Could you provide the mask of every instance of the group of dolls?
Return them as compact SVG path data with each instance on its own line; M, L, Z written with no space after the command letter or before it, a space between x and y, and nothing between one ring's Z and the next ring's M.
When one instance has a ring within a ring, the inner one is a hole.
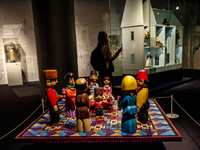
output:
M59 119L60 113L57 101L60 99L65 99L66 112L66 116L70 118L77 118L77 132L86 132L86 133L90 131L90 126L91 122L90 117L90 110L93 109L96 111L96 119L103 119L103 109L112 109L115 99L112 93L112 88L110 85L110 77L104 77L104 86L100 88L97 82L98 76L96 71L91 71L89 79L89 84L87 79L83 78L78 78L75 82L74 78L74 74L71 72L67 73L64 78L65 82L66 82L65 95L59 95L55 89L56 84L58 83L57 76L57 70L44 70L44 75L46 82L47 90L46 88L47 96L47 102L49 107L50 115L50 124L54 126L64 125L64 122ZM137 79L137 83L133 76L125 76L122 82L122 90L126 92L124 97L119 106L119 107L123 109L122 124L122 131L127 132L135 132L137 124L136 123L135 116L137 113L139 121L145 124L148 120L148 115L147 111L149 107L148 98L148 87L147 89L148 81L148 76L146 71L142 70L138 72ZM137 98L135 97L137 92Z
M72 72L68 72L65 76L64 79L66 83L65 94L63 95L59 95L55 89L56 84L58 83L57 74L57 70L43 70L46 83L47 89L46 88L47 96L47 103L49 107L50 115L50 124L54 126L63 125L64 125L64 122L59 119L60 112L59 110L58 103L57 103L59 99L65 99L66 115L66 116L70 118L74 118L77 117L77 131L80 132L89 132L90 130L90 109L95 109L96 111L96 119L103 118L103 112L104 108L112 109L112 105L114 104L114 98L112 95L112 89L110 85L110 78L105 76L104 80L104 84L106 84L102 87L99 87L98 83L96 82L98 78L97 73L95 70L91 71L89 79L90 81L88 85L88 80L84 78L78 78L75 82L74 78L74 74ZM89 97L88 95L89 92Z

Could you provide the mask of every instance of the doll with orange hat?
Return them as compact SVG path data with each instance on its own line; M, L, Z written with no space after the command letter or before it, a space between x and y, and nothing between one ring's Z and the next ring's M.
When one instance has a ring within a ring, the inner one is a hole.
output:
M49 105L50 119L50 124L54 126L61 125L65 124L63 122L59 120L60 111L57 103L60 98L61 100L64 96L63 95L59 95L55 89L54 89L57 83L58 83L57 74L57 70L53 70L54 69L50 70L44 70L43 72L45 77L47 89L46 91L47 93L47 104Z
M148 98L149 94L148 85L149 84L148 75L146 70L139 70L137 74L136 80L137 78L137 84L139 88L137 91L137 101L136 105L138 109L138 114L137 112L138 120L142 123L146 123L148 120L148 115L149 103Z

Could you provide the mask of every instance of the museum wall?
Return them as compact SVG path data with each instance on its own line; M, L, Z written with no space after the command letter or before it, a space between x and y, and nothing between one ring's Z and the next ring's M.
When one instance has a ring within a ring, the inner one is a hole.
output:
M77 57L78 67L79 77L82 77L89 76L92 69L92 67L90 63L90 56L92 51L96 48L97 44L97 38L99 31L105 31L108 35L109 37L110 33L110 21L109 4L109 0L74 0L75 18L76 31L77 51Z
M35 41L34 30L32 12L32 7L31 0L3 0L1 1L0 2L0 84L7 84L8 82L7 78L6 63L10 62L9 61L7 57L7 52L6 54L7 47L10 43L14 43L15 47L19 54L19 57L17 61L21 62L22 73L24 82L37 81L39 80L38 75L38 68L36 50Z

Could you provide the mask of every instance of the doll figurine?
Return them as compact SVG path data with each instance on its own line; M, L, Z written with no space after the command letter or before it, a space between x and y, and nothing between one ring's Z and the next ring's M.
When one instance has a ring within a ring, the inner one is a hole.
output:
M169 27L170 25L168 22L167 18L165 18L163 22L163 24Z
M96 82L98 78L97 73L95 70L92 70L90 73L90 78L89 76L90 81L89 88L89 93L92 95L94 95L94 89L95 87L99 87L98 83Z
M138 111L137 116L138 114L138 120L142 123L146 123L148 120L148 116L149 102L148 100L149 92L147 87L149 82L148 77L147 71L145 70L139 70L139 71L136 78L137 78L137 84L140 88L137 93L137 101L136 105L138 109Z
M145 39L148 41L150 41L150 31L149 29L145 35Z
M134 77L129 75L123 78L121 86L122 91L126 91L125 95L120 104L119 105L120 108L123 109L122 122L122 131L126 133L132 133L136 132L137 128L137 124L135 116L137 114L136 99L136 95L135 91L137 88L137 83Z
M74 87L75 84L74 79L74 74L71 72L69 72L65 75L64 80L65 80L67 85L66 88L66 99L65 103L66 107L66 116L71 118L75 118L76 116L76 105L75 101L76 93L76 89Z
M164 49L163 48L167 46L162 45L164 44L159 41L161 40L157 40L158 38L158 34L156 34L156 46L158 46L162 48L163 51Z
M90 102L90 106L93 107L95 107L96 113L96 119L99 119L99 115L102 120L103 118L103 113L104 107L109 107L111 104L106 101L102 101L103 99L103 88L101 87L98 87L94 88L94 97L95 101Z
M61 125L65 123L61 121L59 119L60 111L57 103L58 101L58 99L62 99L64 96L59 95L55 89L54 89L57 83L58 83L57 76L57 70L44 70L43 72L45 77L47 89L46 91L47 93L47 103L49 107L50 115L50 124L54 126Z
M146 66L144 67L149 68L151 68L151 61L152 57L149 51L148 53L146 62Z
M106 98L112 97L112 89L110 85L110 78L108 77L104 77L104 82L103 80L104 84L103 89L103 93Z
M88 83L85 78L80 78L76 80L75 85L75 86L77 90L76 100L76 104L77 110L76 108L77 125L77 132L84 132L86 133L90 131L91 122L90 117L90 102L88 96L86 92L88 88Z

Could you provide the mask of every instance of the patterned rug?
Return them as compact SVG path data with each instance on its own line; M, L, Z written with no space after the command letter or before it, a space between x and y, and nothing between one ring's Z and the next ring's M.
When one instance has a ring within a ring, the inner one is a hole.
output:
M150 104L149 115L149 119L146 124L142 124L137 120L137 131L134 133L125 133L121 131L121 122L123 110L119 110L117 100L113 106L113 110L104 110L104 118L96 120L95 110L91 110L91 130L89 133L85 133L77 132L76 118L70 118L66 117L65 105L63 101L59 102L59 106L61 110L60 118L65 124L61 126L54 126L48 125L50 120L49 111L48 111L43 114L35 121L14 139L19 142L29 142L50 143L54 142L55 143L81 143L114 142L152 142L175 141L180 141L183 139L179 133L168 118L167 118L165 114L158 104L156 100L149 99Z

